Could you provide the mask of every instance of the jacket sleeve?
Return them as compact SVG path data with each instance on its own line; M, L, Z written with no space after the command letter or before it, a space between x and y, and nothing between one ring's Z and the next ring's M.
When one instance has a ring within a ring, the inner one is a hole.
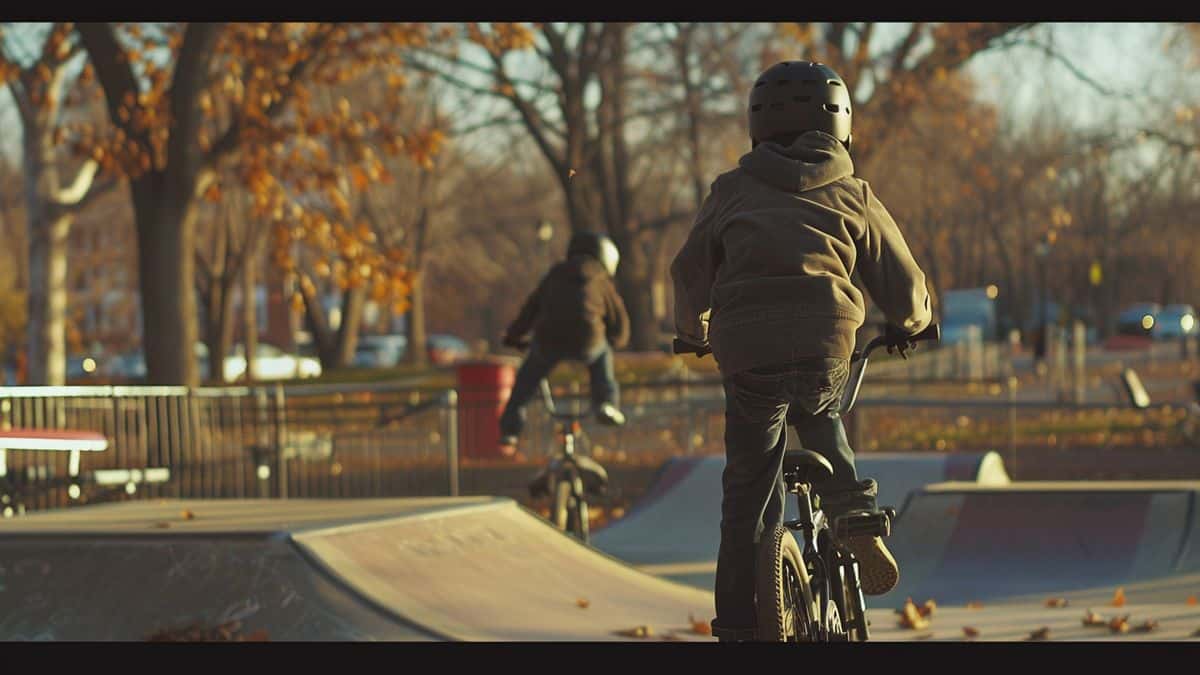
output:
M857 244L859 260L857 267L861 278L871 297L883 312L888 322L912 335L928 327L932 319L929 296L925 282L925 275L916 262L899 228L885 207L876 197L868 184L862 180L865 220L862 235Z
M540 299L547 279L543 278L537 287L528 297L518 315L508 328L505 336L506 340L514 341L524 337L532 330L540 307Z
M607 285L605 299L606 311L605 315L606 337L613 349L621 349L628 345L630 337L630 320L624 303L614 284L610 281Z
M711 307L711 292L719 259L714 230L718 222L718 183L714 181L709 194L701 206L688 239L675 257L670 268L674 287L674 309L676 334L682 339L697 345L706 345L708 341L708 318Z

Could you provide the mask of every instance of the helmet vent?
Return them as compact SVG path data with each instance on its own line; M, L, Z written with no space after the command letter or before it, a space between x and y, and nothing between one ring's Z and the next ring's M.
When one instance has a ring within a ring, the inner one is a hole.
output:
M822 107L829 112L834 113L839 113L839 106L840 105L836 104L827 103Z
M841 82L837 80L829 79L831 80L827 80L827 84L834 86L843 86Z

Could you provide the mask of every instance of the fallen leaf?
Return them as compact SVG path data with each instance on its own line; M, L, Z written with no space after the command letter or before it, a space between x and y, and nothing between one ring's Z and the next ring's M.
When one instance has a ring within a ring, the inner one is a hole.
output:
M973 627L968 626L964 626L962 630L964 634L967 638L974 638L980 636L980 631Z
M1065 598L1060 597L1058 598L1051 598L1045 601L1045 607L1056 608L1060 608L1069 606L1069 601Z
M650 626L642 625L633 628L620 631L615 631L617 635L642 639L653 636L653 631Z
M1082 622L1084 626L1103 626L1107 625L1108 621L1105 617L1089 609L1087 610Z
M1108 622L1108 626L1111 632L1116 633L1127 633L1130 629L1128 622L1129 615L1125 615L1123 616L1117 616Z
M169 522L157 522L159 523L155 523L153 527L161 529L165 529L170 527L171 526Z
M590 606L590 601L586 599L580 598L575 602L579 608L585 609Z
M909 597L901 610L900 627L916 630L920 630L929 627L929 621L922 616L919 610Z
M979 609L983 608L983 604L978 601L969 601L966 606L967 609Z
M1048 626L1044 626L1030 633L1027 639L1033 641L1048 640L1050 633L1050 629Z
M1123 607L1126 601L1124 592L1123 587L1119 587L1114 594L1111 604L1115 607Z
M689 620L692 632L701 635L711 635L711 625L706 621L695 619L693 615L689 613Z
M934 600L928 599L918 611L922 617L930 617L936 612L936 604Z
M1200 603L1195 595L1187 597L1186 604L1190 606L1195 606Z
M193 512L189 510L183 510L181 513L181 517L185 520L192 520L196 517Z
M1134 628L1135 632L1152 632L1158 628L1158 622L1152 619L1148 619Z

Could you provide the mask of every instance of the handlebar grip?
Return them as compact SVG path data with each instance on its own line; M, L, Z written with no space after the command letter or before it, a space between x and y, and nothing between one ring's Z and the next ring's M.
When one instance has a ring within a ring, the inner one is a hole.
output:
M672 345L673 353L678 354L694 354L700 358L711 353L711 348L697 345L674 337Z

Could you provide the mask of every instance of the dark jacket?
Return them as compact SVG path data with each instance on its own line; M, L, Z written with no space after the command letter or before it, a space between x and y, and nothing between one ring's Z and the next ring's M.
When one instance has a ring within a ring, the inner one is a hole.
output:
M698 344L710 344L723 373L809 358L850 358L855 332L865 319L864 297L850 280L855 271L889 322L915 335L932 321L924 274L916 263L898 227L866 182L853 176L852 160L843 145L830 135L815 131L802 134L789 148L766 141L742 157L737 168L716 178L690 235L670 267L675 286L676 330L680 337Z
M520 339L532 330L534 341L545 352L565 358L584 358L592 353L606 340L616 349L624 347L629 341L629 319L624 304L607 272L599 261L589 256L575 256L557 264L550 270L527 300L518 316L507 330L508 340Z

